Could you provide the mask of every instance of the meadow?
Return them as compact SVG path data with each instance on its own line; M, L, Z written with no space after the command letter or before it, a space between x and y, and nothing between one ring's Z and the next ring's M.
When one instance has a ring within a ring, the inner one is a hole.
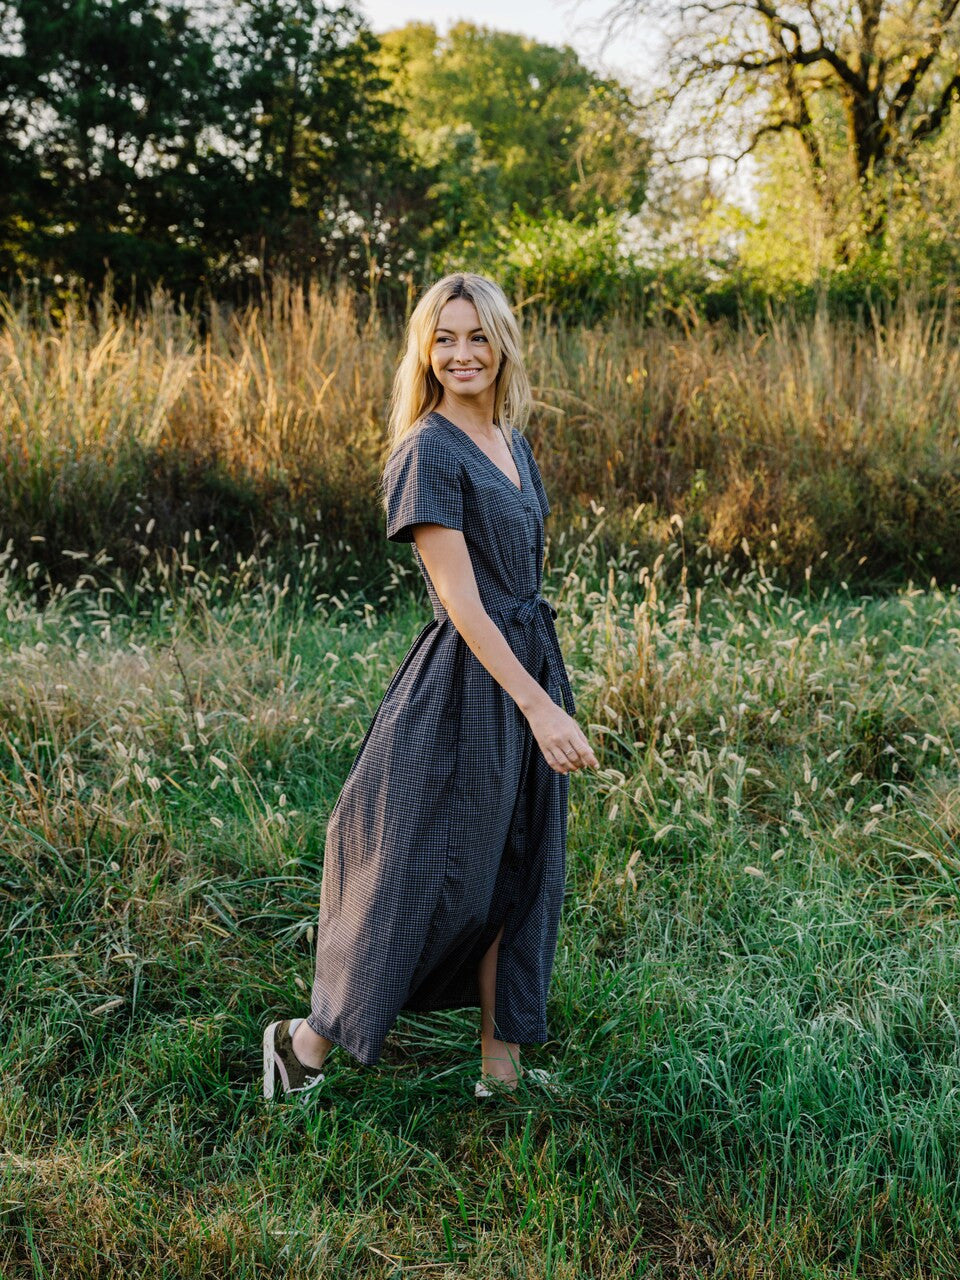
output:
M390 674L428 616L410 556L384 543L376 492L397 325L348 294L277 287L261 308L189 314L160 292L144 311L6 303L0 335L0 692L0 1275L6 1278L420 1277L542 1280L935 1278L960 1274L960 1061L957 897L960 880L960 563L959 358L952 310L909 296L856 322L828 314L709 326L691 313L591 327L524 312L536 404L529 429L553 501L546 581L584 724L602 766L573 780L567 889L549 1011L552 1039L526 1059L555 1073L555 1092L531 1085L492 1105L472 1098L479 1054L474 1012L402 1016L377 1070L335 1053L323 1094L309 1107L264 1105L259 1092L259 1035L266 1020L306 1009L327 815Z
M531 1085L493 1105L471 1097L479 1052L472 1012L402 1016L378 1069L334 1055L323 1095L308 1106L266 1106L259 1095L259 1035L265 1019L303 1010L310 980L325 818L384 685L427 614L407 559L386 560L376 595L329 593L320 551L305 551L296 590L255 561L209 576L181 550L176 571L145 566L135 581L100 568L41 604L7 564L0 589L2 1014L6 1041L0 1059L0 1275L22 1278L333 1276L624 1280L628 1277L939 1277L960 1274L960 1202L955 1175L960 1134L960 955L956 943L960 818L960 602L955 589L908 585L882 595L786 583L756 563L737 571L702 547L693 566L679 537L650 565L625 541L612 551L602 515L553 532L547 578L584 723L602 766L573 780L568 886L549 1010L552 1040L525 1059L555 1072L556 1093Z
M880 304L856 318L832 315L826 304L811 316L781 310L760 320L708 324L680 303L643 323L624 314L592 327L526 306L524 338L536 405L528 429L562 528L603 507L608 551L627 540L650 563L680 535L692 554L700 546L744 569L754 557L801 587L809 568L816 583L844 581L871 586L960 579L960 359L955 312L949 301L905 288L897 302ZM400 340L397 319L345 290L299 289L279 281L260 306L188 312L161 291L138 313L117 308L107 294L91 309L83 300L43 305L27 296L0 313L0 547L9 543L23 574L69 586L90 562L130 575L187 541L207 548L204 568L224 567L260 552L296 575L304 550L318 550L331 588L374 576L382 565L382 520L375 496L384 449L384 411Z

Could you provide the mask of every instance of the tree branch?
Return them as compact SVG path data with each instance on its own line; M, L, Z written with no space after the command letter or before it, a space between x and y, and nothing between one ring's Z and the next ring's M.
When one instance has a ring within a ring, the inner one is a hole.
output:
M957 73L945 86L937 103L931 110L917 120L911 132L911 140L917 142L936 134L942 127L953 105L954 101L960 94L960 73Z
M960 0L942 0L941 8L929 37L930 42L923 54L916 58L904 77L895 93L887 116L892 123L894 129L900 124L919 86L920 81L934 60L942 44L946 24L950 21L957 9Z

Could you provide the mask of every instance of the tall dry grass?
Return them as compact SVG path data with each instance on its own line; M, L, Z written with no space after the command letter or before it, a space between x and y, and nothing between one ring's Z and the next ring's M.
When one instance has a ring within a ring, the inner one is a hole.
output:
M870 575L921 567L955 577L960 566L960 359L955 318L910 299L885 318L876 314L863 324L819 314L811 321L772 317L762 331L753 322L738 330L698 322L682 333L670 328L585 330L534 328L530 348L540 408L533 429L545 466L568 507L593 500L624 511L641 502L652 504L660 520L646 523L662 546L672 514L683 519L690 542L705 543L717 554L737 554L744 539L771 564L781 564L798 576L808 565L829 559L828 569L841 574L855 569L862 556Z
M608 528L656 553L682 524L689 543L735 559L755 554L801 581L805 571L866 579L927 575L953 579L960 573L960 363L955 316L914 296L867 320L775 317L737 329L705 323L588 327L534 315L526 318L526 345L537 405L529 428L562 524L596 503L608 510ZM279 551L314 541L329 557L332 578L347 545L369 566L381 555L382 535L375 490L385 442L384 415L400 335L377 313L361 318L350 292L301 291L281 283L260 308L189 315L161 292L137 315L103 302L92 312L74 306L57 316L6 305L0 335L0 538L12 539L21 567L32 562L57 581L70 578L78 554L104 552L126 569L197 534L228 560L270 540Z

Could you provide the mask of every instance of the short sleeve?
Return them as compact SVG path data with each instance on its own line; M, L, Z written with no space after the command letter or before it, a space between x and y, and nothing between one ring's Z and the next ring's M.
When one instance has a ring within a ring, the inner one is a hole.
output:
M551 508L546 493L538 466L526 437L520 434L525 449L532 486L536 495L544 518L549 514Z
M384 470L383 483L387 523L387 538L399 542L413 541L413 526L424 523L435 524L463 531L463 505L461 464L441 439L422 428L400 442L388 459Z

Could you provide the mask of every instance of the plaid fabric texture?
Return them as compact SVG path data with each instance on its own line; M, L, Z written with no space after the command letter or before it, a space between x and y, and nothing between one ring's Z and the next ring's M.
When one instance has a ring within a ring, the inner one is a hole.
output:
M516 704L475 658L447 616L418 555L435 616L417 638L396 672L362 742L328 822L310 1025L367 1065L380 1060L383 1042L400 1011L479 1006L476 966L503 924L505 928L498 955L495 1018L498 1037L516 1043L542 1043L547 1039L546 1002L564 890L568 778L550 770ZM550 507L527 439L512 429L512 449L521 481L519 489L463 431L435 412L390 455L384 475L388 538L411 542L414 524L434 523L463 531L484 606L528 671L571 713L575 707L553 624L554 612L542 597L543 519Z

